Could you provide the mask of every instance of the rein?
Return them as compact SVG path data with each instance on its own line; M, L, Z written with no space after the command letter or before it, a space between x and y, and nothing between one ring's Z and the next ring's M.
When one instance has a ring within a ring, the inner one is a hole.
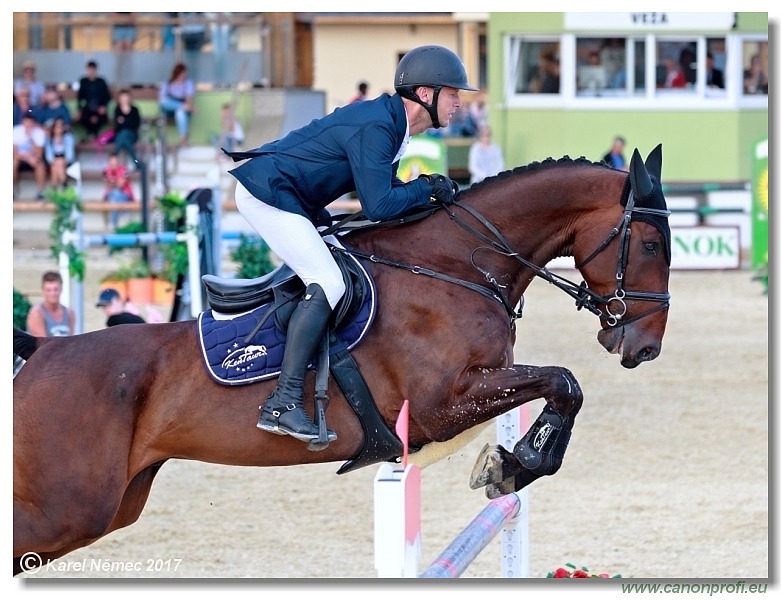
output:
M652 292L628 291L624 289L624 275L627 266L632 214L642 213L668 217L672 211L635 206L634 192L630 190L624 212L619 222L596 249L585 259L574 267L579 270L607 248L616 236L620 235L620 245L616 275L616 289L611 296L603 296L590 289L584 280L579 285L529 261L514 251L499 230L475 208L456 201L453 205L467 212L492 234L493 238L476 229L456 214L449 206L441 205L426 209L422 213L381 223L368 223L364 228L396 225L420 219L440 209L444 209L455 223L470 234L489 245L489 249L516 260L532 271L538 277L560 289L574 299L578 310L584 308L601 318L606 318L608 328L623 326L660 311L669 308L670 292ZM522 316L523 297L517 312L509 300L504 287L489 273L475 264L474 255L480 248L474 250L470 260L474 268L481 272L491 287L454 277L423 267L380 257L354 250L334 247L338 251L355 255L373 262L399 268L465 287L499 303L504 307L512 323ZM626 300L657 302L657 306L631 318L624 320L627 309ZM324 236L343 229L349 221L365 219L361 210L320 232Z

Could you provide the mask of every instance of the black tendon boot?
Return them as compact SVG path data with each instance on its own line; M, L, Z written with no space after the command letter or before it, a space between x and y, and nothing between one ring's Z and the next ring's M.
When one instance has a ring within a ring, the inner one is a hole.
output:
M290 435L302 441L310 441L318 438L318 428L303 408L303 385L307 366L325 331L331 312L331 308L323 290L318 284L311 284L307 288L304 296L292 314L288 327L286 345L279 380L275 390L262 407L257 425L260 429L280 435ZM337 436L333 431L328 430L328 441L334 441Z

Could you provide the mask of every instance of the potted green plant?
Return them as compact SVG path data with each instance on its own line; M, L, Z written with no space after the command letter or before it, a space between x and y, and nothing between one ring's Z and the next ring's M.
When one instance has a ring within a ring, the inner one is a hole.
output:
M257 237L251 237L241 234L239 244L230 254L231 259L237 263L238 269L236 273L236 278L245 278L250 279L259 277L272 271L275 267L274 263L272 262L270 249L262 239Z
M31 308L31 304L28 298L15 288L13 288L13 321L14 327L24 330L26 329L26 322L27 316Z
M63 189L49 188L44 195L45 199L54 206L49 232L52 242L51 255L58 260L61 253L68 255L70 276L80 282L84 280L86 265L84 252L79 250L72 241L64 242L63 237L66 232L75 233L77 229L78 221L75 213L82 212L83 206L74 188L67 187Z
M158 198L158 207L164 218L164 228L168 231L174 231L181 232L185 216L187 201L179 192L171 191Z

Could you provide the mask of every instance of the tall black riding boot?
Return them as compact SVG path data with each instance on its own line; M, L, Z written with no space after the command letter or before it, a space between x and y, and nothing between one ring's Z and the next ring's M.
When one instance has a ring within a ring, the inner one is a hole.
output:
M331 312L331 308L323 290L318 284L311 284L307 288L304 296L292 314L288 327L286 346L277 387L262 408L257 425L260 429L280 435L290 435L302 441L310 441L318 438L318 428L303 408L303 385L307 366L325 331ZM328 429L328 441L334 441L337 435Z

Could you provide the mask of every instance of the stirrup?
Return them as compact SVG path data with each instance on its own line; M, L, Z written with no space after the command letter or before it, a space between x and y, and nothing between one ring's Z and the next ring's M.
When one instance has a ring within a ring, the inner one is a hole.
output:
M269 409L262 407L257 424L259 429L279 435L289 435L301 441L310 442L319 438L319 428L313 423L303 408L295 403L289 403L278 409ZM337 437L335 432L327 430L328 442L335 441ZM287 417L289 424L282 423L280 419Z

